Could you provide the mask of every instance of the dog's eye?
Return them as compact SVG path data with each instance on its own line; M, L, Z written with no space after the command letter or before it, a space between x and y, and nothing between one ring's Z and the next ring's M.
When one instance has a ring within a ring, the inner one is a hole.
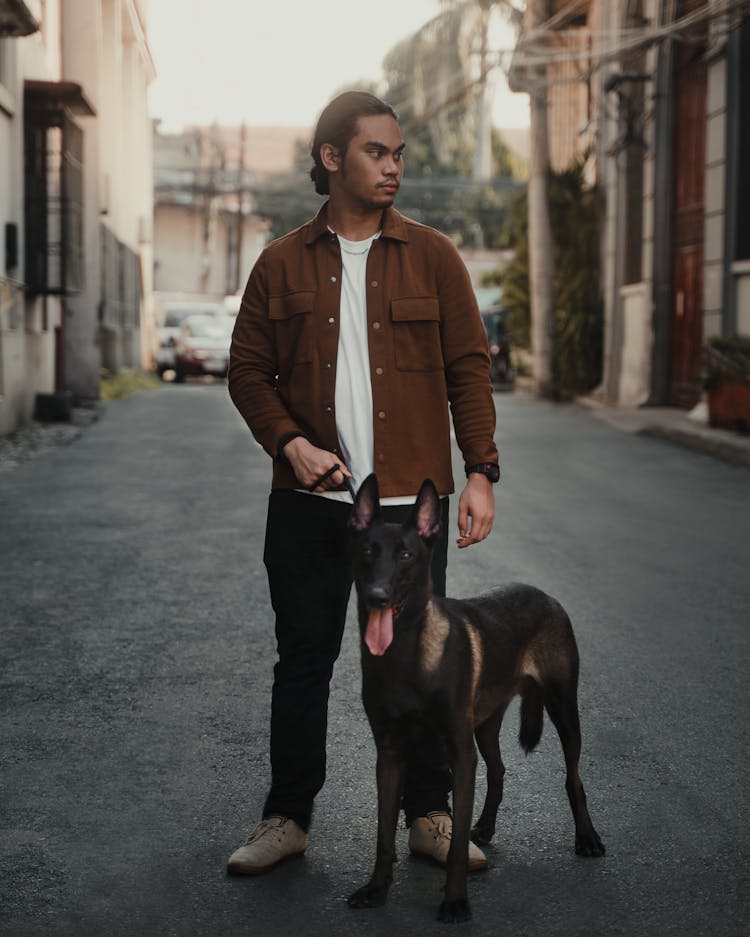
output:
M410 551L406 550L402 550L399 554L399 559L403 561L407 561L411 559L413 555Z
M364 545L361 550L361 554L366 557L371 557L374 553L372 546L368 545Z

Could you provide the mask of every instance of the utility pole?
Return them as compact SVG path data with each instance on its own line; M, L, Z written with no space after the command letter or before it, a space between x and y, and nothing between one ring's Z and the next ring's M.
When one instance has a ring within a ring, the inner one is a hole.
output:
M238 205L237 209L236 250L236 264L234 268L234 284L231 293L236 294L240 290L242 275L242 257L244 226L245 172L246 124L243 119L240 132L240 143L237 198Z
M531 338L534 381L537 393L542 396L549 396L553 390L552 364L554 335L553 282L553 259L549 212L549 170L550 166L548 124L547 79L546 65L538 64L529 69L530 116L530 158L528 192L528 226L531 315ZM549 0L527 0L527 29L536 48L542 43L533 33L548 19Z
M473 177L475 181L483 182L489 180L492 175L492 161L490 107L490 73L487 62L489 23L492 6L495 0L481 0L480 5L481 28L479 58L480 78L477 99L476 134L476 144Z

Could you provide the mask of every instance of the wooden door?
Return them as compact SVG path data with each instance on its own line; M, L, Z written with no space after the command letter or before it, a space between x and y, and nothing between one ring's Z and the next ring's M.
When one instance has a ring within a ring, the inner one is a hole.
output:
M705 188L707 71L703 57L706 47L687 41L677 45L675 59L674 92L674 180L670 346L670 404L690 408L698 402L700 395L701 352L703 333L704 192ZM680 4L687 9L706 4L694 0Z

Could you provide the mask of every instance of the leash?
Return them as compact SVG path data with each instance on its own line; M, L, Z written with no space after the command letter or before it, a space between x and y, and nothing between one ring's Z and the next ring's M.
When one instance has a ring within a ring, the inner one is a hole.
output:
M340 470L340 465L337 463L315 480L313 484L306 489L310 492L313 492L318 486L322 484L337 471ZM351 497L353 502L356 496L356 494L350 477L345 476L345 482L347 490Z

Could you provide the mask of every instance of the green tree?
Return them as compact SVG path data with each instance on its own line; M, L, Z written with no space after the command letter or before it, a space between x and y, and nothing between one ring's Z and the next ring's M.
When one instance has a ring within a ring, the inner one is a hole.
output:
M491 142L493 161L493 174L497 176L510 177L520 181L525 181L528 177L528 162L510 149L501 132L498 128L492 128Z
M495 129L492 140L494 178L485 184L472 181L476 140L477 93L476 70L476 42L482 10L494 0L450 0L441 4L441 12L413 34L400 42L386 55L383 64L383 90L368 82L348 83L336 91L368 90L385 98L397 111L406 141L405 175L397 207L416 219L442 230L460 245L494 247L503 246L505 219L508 203L524 175L523 167ZM278 179L257 192L257 211L269 219L274 236L301 224L321 204L307 178L311 161L305 143L300 143L293 175Z
M465 11L458 7L445 10L391 49L383 61L386 99L395 107L408 142L409 171L420 176L466 174L470 172L473 153L467 141L473 140L473 129L470 125L471 113L462 100L451 101L451 97L468 82L468 50L465 44L457 41Z
M550 173L550 214L554 254L554 276L553 281L555 312L552 376L552 395L559 399L567 399L590 390L601 381L603 325L599 275L599 210L597 189L585 186L582 160L563 173ZM530 339L529 261L526 193L523 192L509 209L504 237L515 244L515 256L509 264L488 279L502 286L503 300L516 341L521 347L528 346Z

